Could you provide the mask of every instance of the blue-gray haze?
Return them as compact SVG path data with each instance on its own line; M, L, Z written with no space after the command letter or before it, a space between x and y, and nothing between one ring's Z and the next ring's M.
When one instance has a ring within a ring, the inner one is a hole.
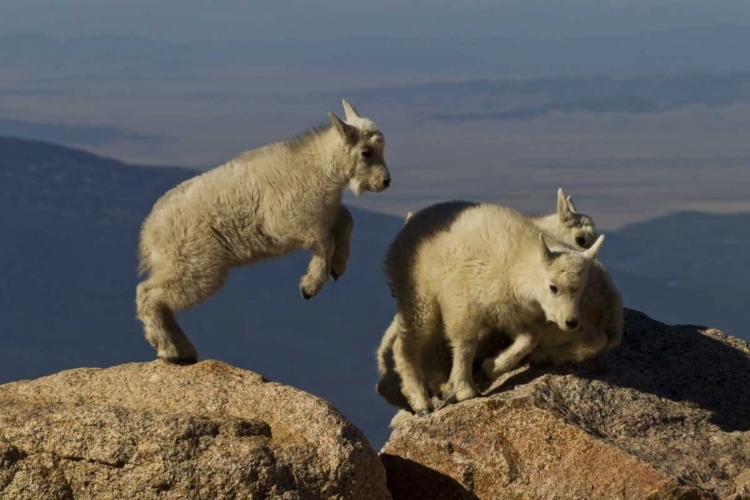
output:
M376 446L385 440L391 409L375 395L375 348L395 309L379 268L384 249L401 225L405 213L435 201L457 198L505 203L524 210L552 211L556 188L563 185L609 234L602 256L623 292L626 304L666 322L702 323L747 339L748 234L750 187L750 2L681 0L520 0L452 2L435 0L361 2L286 0L240 2L72 0L15 0L0 2L0 137L0 160L0 327L0 383L80 366L102 366L154 358L134 318L135 254L139 224L159 195L196 171L216 166L241 151L290 136L325 119L325 110L340 111L340 97L347 97L385 130L394 185L385 193L345 199L356 208L352 263L346 277L309 302L300 300L296 285L308 258L302 254L233 273L224 292L181 317L203 358L218 358L325 397L363 429Z

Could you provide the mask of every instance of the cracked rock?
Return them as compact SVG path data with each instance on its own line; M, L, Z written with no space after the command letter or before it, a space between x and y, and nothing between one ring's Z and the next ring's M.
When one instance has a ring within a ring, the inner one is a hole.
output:
M396 429L380 455L388 472L388 485L394 499L624 499L716 499L731 500L750 499L750 347L746 342L706 327L665 325L628 309L622 346L607 355L579 367L521 368L501 378L485 391L485 397L454 405L424 418L413 418Z
M261 376L215 361L206 361L186 368L158 362L134 363L107 369L76 369L36 380L0 385L0 498L17 500L130 499L332 499L389 499L384 470L377 456L360 431L323 400L293 388L265 381Z

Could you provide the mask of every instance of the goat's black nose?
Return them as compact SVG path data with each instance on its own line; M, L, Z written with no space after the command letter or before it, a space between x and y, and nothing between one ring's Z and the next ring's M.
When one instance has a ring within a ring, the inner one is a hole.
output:
M571 329L575 329L577 328L579 324L579 320L577 319L573 319L575 320L566 320L565 322L567 327L568 327Z
M390 183L391 183L391 179L389 178L387 178L383 180L383 183L384 187L389 187Z

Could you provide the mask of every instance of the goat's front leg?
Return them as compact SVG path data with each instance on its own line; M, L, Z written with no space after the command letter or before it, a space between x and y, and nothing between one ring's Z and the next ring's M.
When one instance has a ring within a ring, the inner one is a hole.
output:
M336 281L345 273L350 254L350 241L354 223L352 215L347 208L341 205L338 211L337 216L332 229L332 236L334 243L334 252L331 261L331 277Z
M515 338L511 344L496 357L486 359L483 363L483 370L485 374L490 380L494 380L506 373L514 369L521 361L525 357L535 349L539 340L539 335L531 332L521 332L516 334Z
M308 248L312 253L312 257L307 269L307 273L301 278L299 287L302 297L307 300L318 294L325 284L331 272L331 261L334 250L334 243L331 235L310 243Z
M608 339L606 333L596 327L584 324L577 332L563 332L545 333L539 343L529 356L530 365L537 366L548 364L558 365L566 363L577 363L582 362L595 356L606 349Z
M464 401L478 396L479 392L473 380L472 366L482 332L480 326L472 315L464 312L458 314L456 310L446 309L444 316L446 335L450 342L452 350L452 366L448 382L444 388L443 405Z

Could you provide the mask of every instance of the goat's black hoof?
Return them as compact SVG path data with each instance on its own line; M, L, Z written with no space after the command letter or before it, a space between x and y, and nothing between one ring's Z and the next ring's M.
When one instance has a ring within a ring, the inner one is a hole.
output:
M436 410L440 410L450 405L457 403L458 401L454 392L448 392L444 397L443 401L436 407Z
M191 365L197 363L197 357L180 358L182 357L161 357L160 355L159 359L169 364L177 365L182 366L186 366Z
M304 289L304 288L300 286L300 292L303 298L303 299L308 300L311 298L312 298L312 294L311 294Z
M333 271L331 272L331 276L334 281L338 281L341 275Z

